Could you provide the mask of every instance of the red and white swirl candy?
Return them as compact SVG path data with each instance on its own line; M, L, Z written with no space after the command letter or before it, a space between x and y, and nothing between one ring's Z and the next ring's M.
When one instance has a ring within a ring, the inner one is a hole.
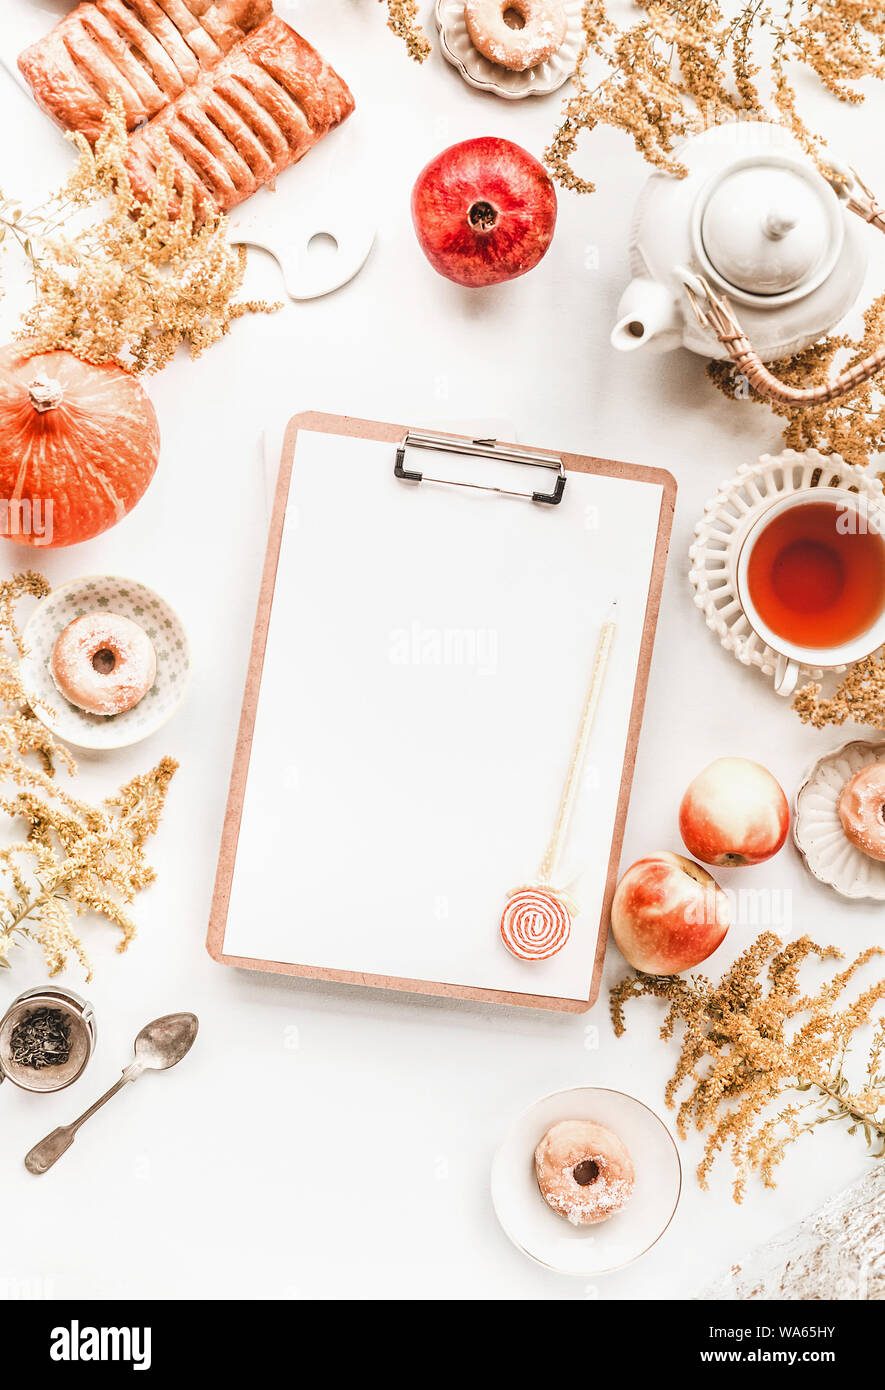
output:
M549 958L562 949L569 937L573 915L558 897L542 888L525 888L514 893L507 902L502 916L500 930L503 943L512 954L523 960L539 960Z

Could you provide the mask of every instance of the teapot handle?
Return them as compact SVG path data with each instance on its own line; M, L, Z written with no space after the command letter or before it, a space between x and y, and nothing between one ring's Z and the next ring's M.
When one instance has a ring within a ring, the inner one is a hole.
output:
M885 365L885 343L860 362L840 373L829 382L805 388L793 387L781 381L766 367L746 336L731 304L724 295L717 295L702 276L693 276L683 284L699 323L714 332L737 368L759 395L778 404L793 405L814 405L829 402L848 394L878 373ZM885 232L885 210L878 205L872 193L857 175L834 167L826 171L828 181L850 211Z

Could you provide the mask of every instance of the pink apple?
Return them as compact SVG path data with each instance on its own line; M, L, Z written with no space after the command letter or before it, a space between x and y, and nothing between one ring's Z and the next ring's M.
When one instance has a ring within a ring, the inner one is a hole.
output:
M527 273L543 258L553 237L557 211L557 200L552 180L537 159L520 146L498 137L481 137L461 142L443 151L426 166L417 179L412 195L412 215L419 242L430 263L441 275L463 286L481 287L509 280Z
M612 925L615 941L626 960L636 969L651 975L669 975L694 968L714 952L724 939L730 923L729 901L726 895L707 871L683 856L668 852L659 852L637 861L626 871L617 888L612 905Z
M692 781L681 803L679 815L680 832L688 852L703 862L721 866L742 866L763 862L778 852L785 842L791 820L787 799L777 780L760 764L741 758L720 758L712 763Z

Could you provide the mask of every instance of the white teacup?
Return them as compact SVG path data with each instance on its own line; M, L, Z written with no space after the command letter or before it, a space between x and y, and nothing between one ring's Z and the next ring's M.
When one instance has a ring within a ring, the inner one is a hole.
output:
M885 601L875 620L862 634L839 646L808 647L789 642L770 628L762 618L755 606L749 592L748 569L753 550L762 533L776 517L793 508L811 503L828 503L837 507L844 517L846 528L856 527L883 537L882 555L885 565L885 506L844 488L819 487L804 489L782 496L761 510L744 537L737 556L735 578L737 594L749 623L758 636L776 653L775 689L780 696L791 696L797 685L802 665L820 668L825 670L847 666L872 654L885 644Z

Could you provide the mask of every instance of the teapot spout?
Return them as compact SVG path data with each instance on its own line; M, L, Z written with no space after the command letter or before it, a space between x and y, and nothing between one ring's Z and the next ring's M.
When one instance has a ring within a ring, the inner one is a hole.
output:
M644 346L654 339L653 348L659 352L676 348L681 342L683 321L671 289L659 282L647 277L637 277L629 284L622 297L618 309L618 319L609 338L613 346L620 351L631 351Z

